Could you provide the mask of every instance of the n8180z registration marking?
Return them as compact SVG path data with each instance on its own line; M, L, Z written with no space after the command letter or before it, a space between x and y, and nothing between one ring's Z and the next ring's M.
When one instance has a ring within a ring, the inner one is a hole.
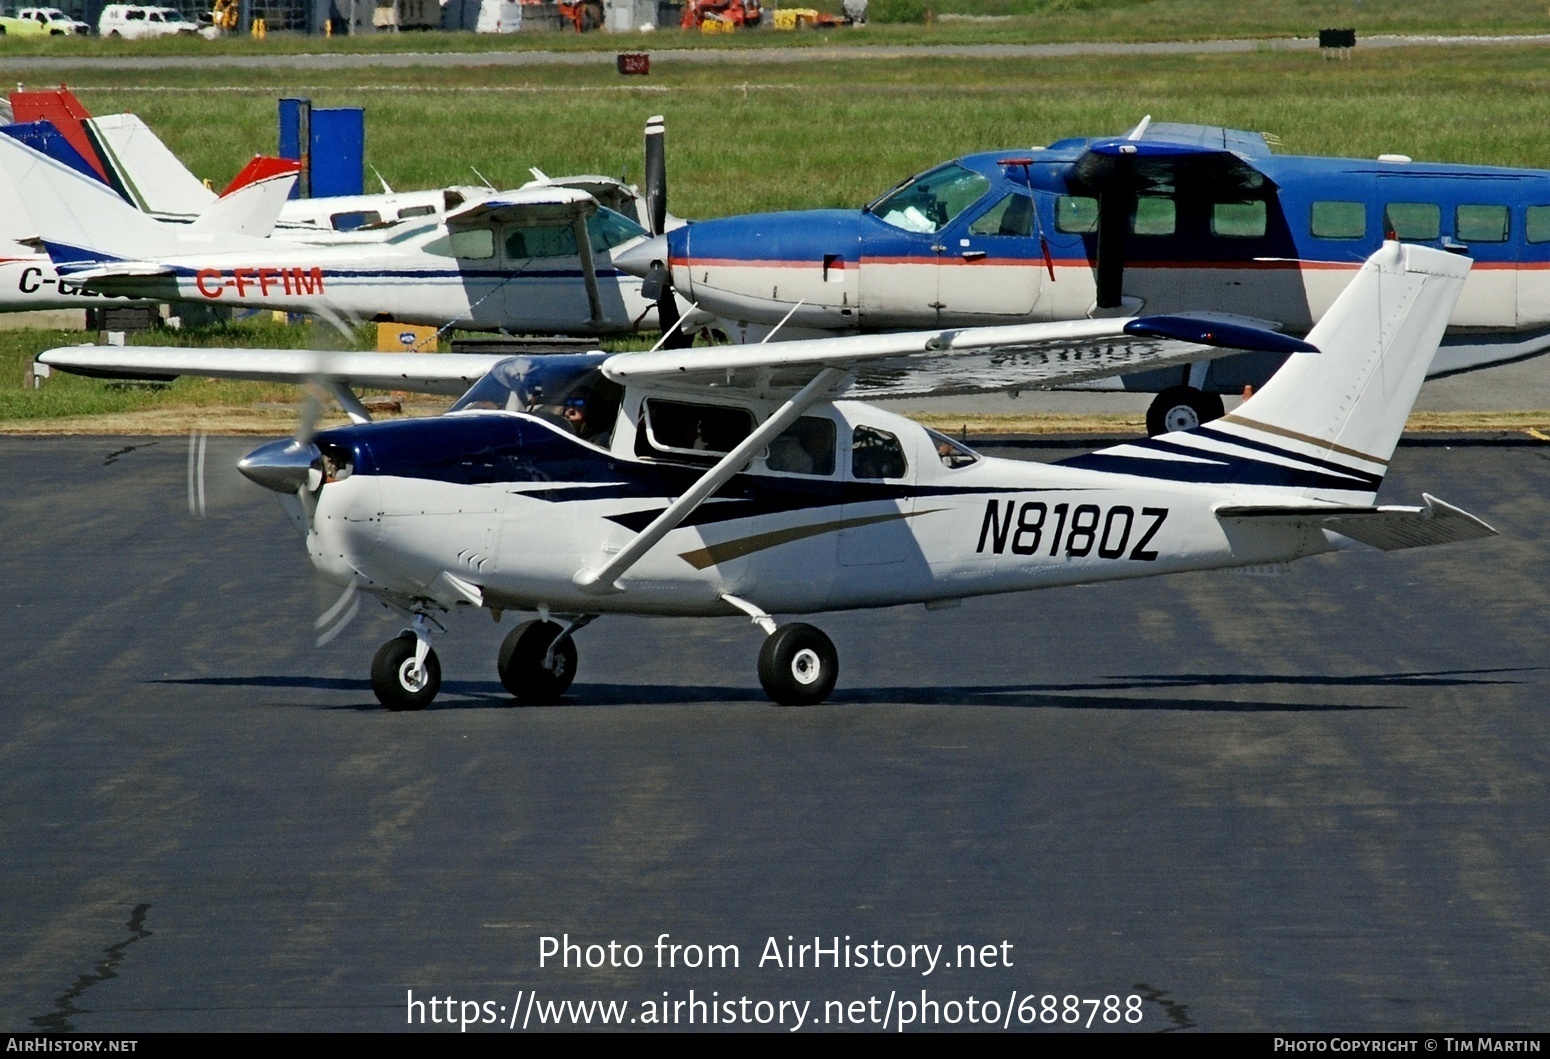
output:
M1148 547L1169 513L1167 508L1143 507L1138 517L1132 506L1058 503L1051 506L1042 501L1015 502L989 499L975 552L1030 556L1042 553L1054 558L1062 552L1069 557L1085 557L1094 552L1104 559L1157 560L1158 553Z

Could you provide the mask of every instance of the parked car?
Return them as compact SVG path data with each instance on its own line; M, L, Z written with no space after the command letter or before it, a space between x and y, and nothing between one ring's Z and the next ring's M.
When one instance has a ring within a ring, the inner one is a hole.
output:
M11 36L38 36L43 35L47 32L41 24L37 22L16 17L6 16L0 16L0 37Z
M104 8L98 24L98 31L101 36L129 39L174 35L195 35L200 27L175 8L126 4L109 4Z
M16 16L21 20L34 22L42 26L45 32L51 35L88 35L91 30L87 23L70 18L60 9L53 7L31 7L21 9Z

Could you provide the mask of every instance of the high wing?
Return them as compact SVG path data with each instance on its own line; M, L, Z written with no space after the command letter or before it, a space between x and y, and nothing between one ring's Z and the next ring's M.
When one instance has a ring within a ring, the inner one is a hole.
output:
M78 346L57 348L38 355L37 363L71 373L96 377L165 380L184 375L294 383L325 379L353 389L390 389L458 397L505 356L486 354L439 354L368 353L273 349L207 349L172 347Z
M597 210L597 201L583 190L559 186L544 186L527 188L493 194L469 203L447 215L445 219L449 227L506 222L517 223L552 223L562 220L584 218Z
M1119 320L1084 321L820 339L756 345L620 353L603 362L603 373L615 381L698 391L744 388L766 396L795 394L828 369L836 380L823 394L963 393L1010 384L1035 387L1136 370L1248 348L1317 352L1307 343L1219 317L1182 315ZM37 363L70 373L111 378L171 379L182 375L299 382L324 377L353 388L384 388L458 396L507 355L493 354L407 354L300 350L83 345L56 348L37 355ZM954 374L984 365L996 385L973 388ZM911 385L912 376L926 381Z
M827 366L849 373L848 395L870 398L933 396L1047 387L1216 357L1247 349L1281 352L1317 352L1311 344L1272 332L1266 322L1217 314L1181 314L1130 319L1085 320L857 336L618 354L604 364L604 374L618 382L639 382L675 389L748 389L765 396L795 392Z

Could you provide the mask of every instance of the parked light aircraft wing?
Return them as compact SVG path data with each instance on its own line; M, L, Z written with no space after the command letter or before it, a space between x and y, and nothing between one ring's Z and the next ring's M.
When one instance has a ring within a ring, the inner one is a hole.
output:
M598 202L583 190L558 186L528 188L494 194L467 204L447 214L446 221L449 226L491 222L548 223L567 219L584 218L597 210Z
M878 395L962 393L1016 386L1036 387L1227 353L1260 341L1284 352L1316 350L1305 342L1211 317L1174 316L1119 320L1082 321L834 338L791 342L616 354L604 363L604 373L617 381L701 390L743 387L774 395L801 390L827 367L855 375L850 392ZM301 382L322 376L354 388L386 388L457 396L506 356L495 354L418 355L295 350L129 346L71 346L49 350L36 358L40 364L77 374L119 378L172 378L182 375ZM1231 340L1231 348L1212 349L1204 343ZM1181 340L1190 331L1198 341Z
M109 378L169 379L184 375L299 383L323 377L354 389L386 389L459 396L505 356L485 354L420 355L396 353L324 352L311 350L105 346L78 346L53 349L36 357L39 363L75 374Z
M740 387L771 394L799 389L822 367L841 367L853 375L849 394L872 398L934 396L1052 386L1220 356L1247 349L1316 353L1314 346L1265 329L1260 321L1220 316L1182 314L1173 316L1073 321L841 337L760 344L620 354L607 362L603 370L613 380L694 389Z

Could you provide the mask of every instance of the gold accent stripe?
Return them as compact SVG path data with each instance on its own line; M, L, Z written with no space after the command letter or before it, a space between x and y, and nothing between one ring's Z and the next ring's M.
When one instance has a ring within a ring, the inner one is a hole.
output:
M911 512L898 512L840 520L767 532L723 542L681 554L682 558L696 569L702 569L783 544L842 530L891 521L906 519L940 509Z
M1357 458L1387 468L1389 460L1380 458L1317 438L1243 417L1234 412L1220 417L1221 420L1231 422L1275 435L1303 442L1330 451Z

